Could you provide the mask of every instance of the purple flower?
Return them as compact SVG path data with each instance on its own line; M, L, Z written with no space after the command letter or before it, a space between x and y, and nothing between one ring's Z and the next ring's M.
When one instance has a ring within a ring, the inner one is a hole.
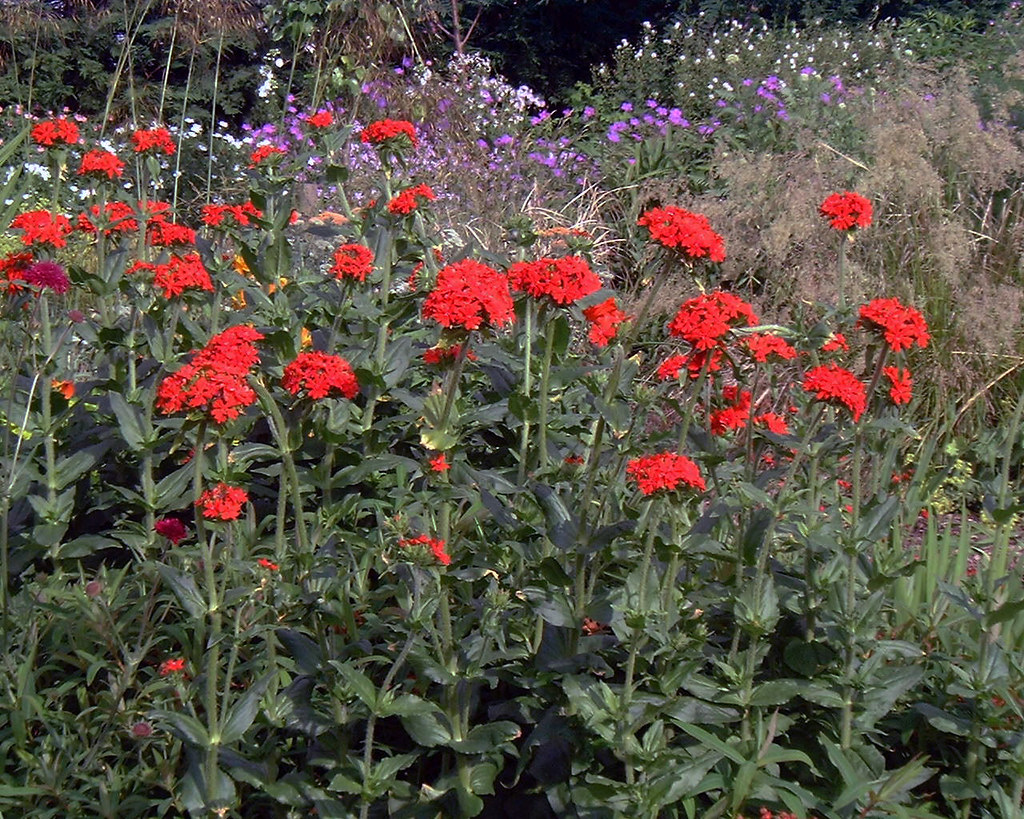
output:
M46 260L37 262L26 269L23 275L26 281L41 288L48 288L59 294L66 293L70 288L70 280L62 267L55 262Z
M632 112L633 108L632 104L628 102L621 103L620 110L627 112Z
M668 120L671 124L687 127L689 123L687 121L682 115L681 109L673 108L668 112Z
M772 91L780 90L781 82L777 76L772 75L763 80L762 85L766 88Z
M831 96L828 93L824 92L820 96L821 100L825 105L830 104L831 100Z
M583 115L584 119L588 119L594 116L596 112L592 106L586 106L583 110Z
M801 70L801 74L805 76L810 76L816 74L815 70L812 66L808 65Z
M752 86L754 81L750 78L745 78L742 82L743 86L748 87Z
M657 100L649 99L645 102L648 108L656 109L659 104Z

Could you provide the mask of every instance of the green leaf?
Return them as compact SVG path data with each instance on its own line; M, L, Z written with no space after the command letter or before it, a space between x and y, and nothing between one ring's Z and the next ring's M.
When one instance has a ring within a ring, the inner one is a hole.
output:
M121 435L132 451L140 451L146 447L152 436L152 428L145 423L143 413L140 407L130 405L120 393L112 392L107 395L112 409L117 419Z
M713 749L737 764L741 765L747 760L736 749L713 734L697 726L686 723L676 723L678 727L696 739L707 748Z
M220 744L230 744L240 739L252 724L259 709L260 701L277 672L274 670L266 674L246 691L230 708L221 730Z
M292 629L278 629L275 633L278 639L282 644L288 657L294 661L297 669L300 673L308 675L316 675L323 667L323 656L319 646L309 637Z
M882 501L873 504L863 510L855 534L856 540L860 542L877 542L886 536L890 530L892 522L900 508L900 499L894 495L886 495Z
M452 736L450 726L446 717L440 709L435 706L434 710L423 713L415 713L400 715L400 719L405 730L416 744L428 748L446 745L451 741Z
M521 730L518 724L510 721L497 721L490 723L476 726L471 729L464 740L453 740L448 743L449 747L458 752L468 754L481 754L493 751L503 744L519 738L521 734Z
M172 509L179 508L190 490L191 481L195 470L193 465L187 465L178 469L161 479L154 488L154 503L157 509Z
M788 679L769 681L756 686L751 693L748 705L757 706L773 706L786 704L799 694L804 685L801 681Z
M172 567L157 563L156 569L164 580L171 588L179 602L189 615L198 618L204 616L208 609L208 604L198 589L193 578L182 574Z
M1024 610L1024 600L1019 600L1004 603L997 608L988 613L985 617L985 625L988 627L1014 619L1020 613Z
M569 510L565 503L554 489L543 484L535 483L532 488L534 493L544 509L547 523L546 534L553 544L562 551L567 551L573 548L578 540L579 521Z
M152 712L152 716L168 723L173 733L184 741L198 748L207 748L210 744L210 738L204 726L195 718L190 715L179 712L160 709Z
M102 456L109 448L109 444L102 444L79 450L58 462L55 477L56 489L61 490L78 480L81 476L94 467L99 461Z
M359 700L365 704L372 712L376 712L379 700L377 686L372 680L349 663L342 663L335 661L331 661L331 665L341 674L348 686Z

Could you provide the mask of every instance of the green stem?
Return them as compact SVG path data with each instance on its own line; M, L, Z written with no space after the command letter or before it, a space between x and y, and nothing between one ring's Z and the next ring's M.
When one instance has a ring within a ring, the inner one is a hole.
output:
M260 381L254 381L254 390L260 398L261 404L269 416L270 426L281 453L282 463L292 501L295 535L300 556L311 556L311 547L305 523L301 488L293 452L288 437L288 428L278 405L265 386Z
M533 318L536 307L534 300L531 299L527 301L524 313L524 336L523 393L528 402L532 389L532 352ZM526 473L530 424L528 412L522 422L517 481L517 485L522 486L524 482Z
M543 355L541 378L538 400L538 467L542 469L546 468L548 462L547 443L547 435L550 375L553 354L554 336L556 325L553 319L549 318L545 331L545 347Z
M453 366L449 374L449 379L446 389L446 399L438 426L438 430L445 430L454 404L459 385L459 381L469 352L471 338L468 334L466 338L462 343Z

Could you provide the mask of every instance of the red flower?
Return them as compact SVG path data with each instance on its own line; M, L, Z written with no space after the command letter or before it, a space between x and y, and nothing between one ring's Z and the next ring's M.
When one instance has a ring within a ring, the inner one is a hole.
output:
M72 145L77 144L80 138L79 128L76 123L65 118L58 118L49 120L43 120L34 125L31 131L31 139L38 144L47 148L64 145Z
M171 541L172 545L177 546L179 542L186 538L188 534L188 530L184 523L177 518L169 517L163 517L156 521L154 525L155 532Z
M722 291L699 295L684 302L668 327L671 336L684 338L697 350L709 350L719 345L732 327L746 323L749 327L758 324L758 318L751 306L734 294Z
M910 371L907 369L901 369L894 366L887 366L882 369L884 374L889 380L891 385L889 392L890 397L893 403L898 405L909 403L912 397L912 380Z
M762 426L772 433L783 435L788 435L790 431L787 421L782 415L772 412L768 412L754 417L754 424L758 426Z
M842 193L834 193L827 197L820 207L820 214L829 221L831 227L837 230L845 231L868 227L872 220L872 205L868 199L854 192L846 191Z
M441 453L429 461L431 471L438 473L444 473L448 471L451 465L447 460L445 454Z
M423 306L423 315L450 329L458 328L470 331L479 328L486 323L492 326L510 324L514 319L514 308L506 276L483 264L470 259L465 259L442 268L439 272L434 289L428 294Z
M89 233L95 233L99 227L107 237L113 233L130 233L138 230L138 223L134 209L127 203L118 201L106 202L101 213L100 205L92 205L87 212L79 214L76 221L76 228L81 231Z
M157 247L167 247L175 245L194 245L196 240L196 233L193 229L175 222L167 220L161 213L148 219L148 230L147 237L150 244Z
M727 430L744 428L749 420L752 395L750 391L741 391L735 386L725 386L722 391L723 398L727 401L735 402L728 406L712 413L710 421L711 434L720 435L724 434Z
M70 288L70 281L64 269L56 262L44 260L35 263L27 267L21 277L28 283L43 289L50 289L59 294L65 294Z
M653 240L669 248L677 249L690 260L707 257L714 262L721 262L726 259L723 238L712 229L707 218L701 214L696 214L679 207L670 206L663 208L655 208L643 213L637 224L647 227Z
M433 539L424 534L411 538L404 538L399 540L399 545L404 548L422 545L429 547L434 558L441 564L446 566L451 563L451 558L445 551L446 545L445 541L440 539Z
M797 351L784 339L778 336L770 334L752 334L744 339L745 343L757 362L763 363L767 361L770 355L783 360L791 360L797 356Z
M806 391L815 393L816 400L846 406L856 422L866 408L866 389L863 383L851 372L833 363L813 368L805 373L803 387Z
M22 252L0 257L0 288L8 295L13 295L21 292L25 287L24 272L34 261L31 252Z
M334 117L331 111L327 110L322 110L306 117L306 122L313 128L321 129L329 127L334 123Z
M522 262L514 264L508 270L509 283L513 290L525 292L537 299L548 297L557 305L567 306L601 289L601 281L582 257L570 256L557 259L544 258L531 262Z
M393 145L400 142L400 137L404 136L414 149L418 145L414 125L409 121L385 119L371 123L362 130L360 138L363 143L377 145L394 141Z
M602 302L583 309L583 316L592 323L587 338L597 346L606 346L616 335L620 324L630 318L618 307L614 297L611 297Z
M67 217L60 215L53 216L49 211L43 210L22 213L15 217L11 224L11 228L23 230L22 241L26 246L34 244L48 244L55 248L61 248L66 246L66 237L72 230L71 224Z
M255 167L263 163L268 160L273 160L279 157L286 155L286 151L273 145L263 145L258 147L250 154L250 163L249 167Z
M375 259L373 251L361 244L350 243L341 246L334 252L334 263L329 272L340 280L350 278L360 282L364 282L373 269Z
M169 131L165 128L157 128L153 129L144 129L136 130L131 136L134 152L143 153L148 151L161 152L169 156L173 155L176 151L176 145Z
M671 356L659 365L657 373L659 380L665 381L678 379L683 368L687 369L690 379L697 379L706 364L708 373L719 371L721 367L720 363L723 353L719 347L709 351L696 351L689 355L679 354Z
M461 350L463 345L459 344L444 346L435 346L424 351L423 358L425 364L434 366L454 362L458 356ZM467 359L473 361L477 358L473 350L467 351Z
M262 217L262 211L250 202L246 202L240 205L216 204L204 205L201 210L201 219L204 224L213 227L219 227L230 219L238 227L249 227L252 223L252 219L258 219Z
M903 305L895 298L888 299L876 299L859 308L860 324L867 329L882 335L892 350L899 351L910 347L915 343L921 348L925 348L931 338L923 315L913 307Z
M706 485L695 462L685 456L670 452L659 453L630 460L627 465L627 475L635 480L641 492L645 495L651 495L660 490L672 491L685 486L702 491L706 490Z
M105 176L109 179L118 178L123 174L124 162L111 152L101 149L92 149L83 156L78 173L80 175L88 175Z
M196 353L189 363L163 380L157 390L156 407L164 414L195 409L207 412L215 422L220 423L238 417L244 408L254 403L257 397L247 381L250 368L260 361L255 342L263 338L262 334L247 325L236 325L213 337L207 345Z
M248 494L244 488L219 483L203 492L195 505L200 508L204 518L214 520L227 521L237 519L240 515L243 507L248 500Z
M387 208L390 213L395 214L407 215L427 201L435 200L436 196L430 186L423 184L419 184L402 191L388 202Z
M849 351L849 346L843 333L836 332L831 334L821 348L822 352L831 352L839 350Z
M184 671L185 667L185 661L183 658L167 659L160 664L158 672L161 677L165 677L175 673L180 673Z
M257 562L260 567L272 572L279 571L279 565L265 558L260 558Z
M282 383L284 389L297 396L304 390L310 399L319 399L327 397L336 392L350 399L358 395L359 385L351 365L343 357L315 351L301 353L284 368Z

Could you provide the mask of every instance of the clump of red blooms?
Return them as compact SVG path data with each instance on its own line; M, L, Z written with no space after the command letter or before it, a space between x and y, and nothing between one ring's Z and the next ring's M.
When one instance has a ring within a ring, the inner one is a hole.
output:
M710 293L701 294L684 302L668 326L670 335L683 339L690 343L695 350L710 350L721 344L731 329L736 326L755 326L758 322L758 318L752 307L742 299L734 294L723 291L715 291Z
M917 309L902 304L895 297L886 299L876 299L860 307L859 314L859 324L866 329L880 335L894 352L909 348L915 344L921 348L926 348L930 337L924 317Z
M334 263L329 272L339 280L352 279L360 282L364 282L373 269L375 259L373 251L363 245L355 243L349 243L338 247L334 253Z
M488 324L493 327L506 325L514 321L514 306L507 277L490 267L474 260L465 259L444 267L439 271L434 289L428 294L423 305L423 316L438 322L445 328L472 331Z
M280 567L279 565L265 558L259 558L257 563L260 567L265 569L271 572L275 572L279 571Z
M444 540L430 538L428 535L422 534L412 538L403 538L399 540L399 546L406 548L418 546L424 546L428 547L431 553L436 560L443 565L448 566L451 562L451 557L446 552L446 544Z
M793 360L797 355L797 350L784 339L776 335L770 334L759 334L755 333L745 337L744 342L756 361L760 363L766 363L772 357L778 360Z
M209 274L197 253L190 253L183 256L171 255L166 263L158 264L139 261L125 272L131 274L145 269L153 273L154 285L162 290L164 298L168 299L182 295L186 290L215 291Z
M594 344L601 347L606 346L617 334L619 326L630 317L618 307L615 297L610 297L602 302L583 309L583 315L591 324L588 334L589 340Z
M161 677L165 677L177 673L183 673L185 668L185 660L182 658L168 659L162 662L159 667L158 672Z
M250 200L239 205L223 204L214 204L204 205L201 210L201 219L204 224L211 227L227 227L231 226L248 227L252 225L254 219L262 218L263 214Z
M872 206L870 200L859 194L849 191L845 191L841 193L833 193L824 200L819 209L821 216L829 221L830 226L835 230L847 231L870 226L872 219Z
M893 403L898 405L910 403L912 397L912 380L910 370L903 368L903 369L892 366L884 366L883 373L890 382L889 396Z
M285 390L297 396L304 392L307 397L316 400L339 394L349 399L353 398L358 394L359 385L350 363L340 356L317 351L310 351L301 353L285 367L281 383Z
M98 205L91 205L89 210L78 215L75 226L80 231L87 233L94 233L101 228L105 236L109 236L115 233L132 233L138 230L139 225L135 211L129 203L118 201L106 202L102 208Z
M705 215L693 213L677 206L668 206L664 208L654 208L644 213L638 220L639 225L647 227L650 233L651 239L668 248L678 250L684 256L692 260L706 257L714 262L722 262L726 257L723 238L712 229Z
M22 243L27 246L36 244L49 245L54 248L64 248L67 243L66 238L72 231L71 223L67 217L59 214L55 215L45 210L36 210L22 213L15 217L11 224L12 228L22 230Z
M31 138L37 144L47 148L78 144L80 137L80 130L74 121L62 117L38 122L31 128Z
M251 153L249 167L255 167L269 160L286 155L286 151L281 148L269 144L259 146Z
M397 142L399 138L404 136L413 148L418 146L415 128L410 121L385 119L371 123L362 130L360 138L363 143L375 145Z
M322 129L330 127L334 122L334 117L332 112L325 109L308 116L305 118L308 125L313 128Z
M833 363L812 368L804 374L803 388L807 391L814 393L817 400L836 405L845 406L851 413L854 421L858 420L866 408L867 399L865 386L852 372Z
M849 351L849 346L844 334L839 332L833 332L822 346L821 349L824 352Z
M784 811L774 814L771 810L766 807L760 807L759 812L758 819L797 819L795 814ZM734 819L744 819L743 815L738 813Z
M196 352L190 362L164 379L157 388L156 407L163 415L185 410L199 410L208 413L215 422L221 423L239 416L244 409L254 403L257 397L247 380L250 368L260 361L255 343L264 336L248 325L236 325L213 337L204 348Z
M133 150L137 153L162 153L168 156L174 155L176 151L176 145L170 132L166 128L161 127L157 128L136 130L131 136L131 141L133 145Z
M12 253L0 258L0 286L7 295L13 295L24 291L24 272L33 262L33 255L29 252Z
M426 365L437 366L455 362L462 349L463 345L458 344L428 348L423 354L423 360ZM471 350L467 350L467 359L471 361L476 360L478 356Z
M691 354L674 354L660 364L656 373L661 381L678 379L681 371L685 368L691 379L697 379L706 366L708 373L720 371L723 353L721 348L716 348L708 351L697 351Z
M568 256L560 258L542 258L535 261L514 263L508 270L508 277L510 285L513 290L524 292L536 299L548 299L560 306L568 306L601 289L601 282L584 258L576 256Z
M710 426L712 434L721 435L728 431L745 427L750 416L752 393L746 390L740 390L736 385L729 385L722 388L722 397L725 401L730 402L727 406L712 413L710 419Z
M24 281L42 289L49 289L58 294L65 294L70 288L70 281L64 269L57 262L42 260L29 265L21 274Z
M113 153L102 149L90 149L82 158L78 173L80 175L89 175L103 177L112 180L122 176L124 168L124 162Z
M177 245L194 245L196 241L196 234L195 230L185 225L180 224L167 217L166 213L170 208L164 203L148 203L152 206L157 204L165 206L151 213L147 220L147 240L150 245L157 247L171 247Z
M444 473L448 471L451 466L447 459L445 454L442 453L429 460L429 463L431 471L437 473Z
M627 475L635 481L643 495L651 495L659 491L672 491L682 488L688 488L704 491L707 487L696 463L686 456L669 452L638 457L629 461L627 465Z
M421 183L403 190L388 202L387 208L390 213L398 215L408 215L425 202L435 200L436 196L432 189L429 185Z
M774 412L767 412L754 417L754 425L763 427L770 432L781 435L788 435L790 431L788 424L784 416Z
M171 541L172 545L176 546L187 537L188 533L187 527L180 519L172 517L164 517L157 520L154 525L155 532Z
M218 483L202 493L196 503L204 518L212 520L228 521L237 519L240 515L243 507L248 501L248 494L245 489L223 483Z

